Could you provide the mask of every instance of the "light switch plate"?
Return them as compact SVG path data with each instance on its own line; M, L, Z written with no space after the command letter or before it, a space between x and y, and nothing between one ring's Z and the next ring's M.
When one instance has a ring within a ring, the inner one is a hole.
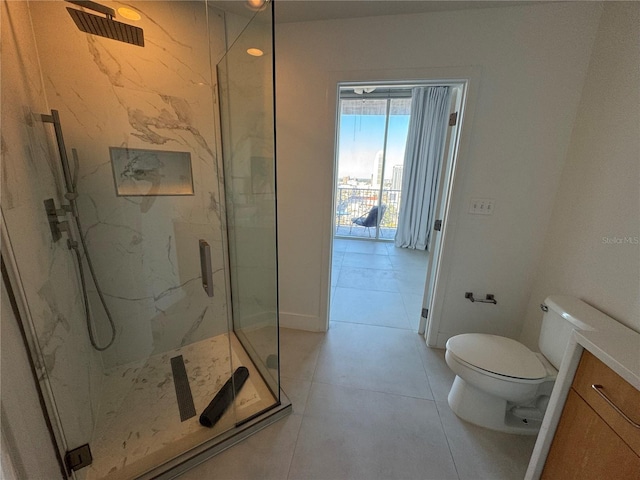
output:
M473 198L470 202L469 213L477 215L489 215L493 214L495 199L483 199Z

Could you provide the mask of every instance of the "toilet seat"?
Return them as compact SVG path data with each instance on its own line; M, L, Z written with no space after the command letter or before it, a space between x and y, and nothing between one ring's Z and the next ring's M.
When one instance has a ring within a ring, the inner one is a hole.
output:
M512 339L494 335L475 333L458 335L450 338L447 342L446 347L457 359L470 368L498 378L526 383L538 383L547 377L547 370L535 353L530 350L524 345Z

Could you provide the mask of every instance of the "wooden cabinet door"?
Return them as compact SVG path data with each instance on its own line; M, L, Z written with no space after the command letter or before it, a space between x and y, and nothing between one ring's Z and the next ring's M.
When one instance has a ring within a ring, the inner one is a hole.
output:
M640 423L640 392L589 352L585 350L572 385L576 392L634 451L636 455L640 455L640 428L635 427L631 422ZM625 420L621 414L617 411L591 386L599 385L603 394L632 421Z
M640 480L640 458L632 450L572 388L568 396L541 478L553 480L594 480L609 479Z

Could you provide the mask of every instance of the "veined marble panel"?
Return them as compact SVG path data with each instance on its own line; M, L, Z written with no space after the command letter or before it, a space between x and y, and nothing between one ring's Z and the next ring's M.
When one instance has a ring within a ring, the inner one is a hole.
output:
M225 49L224 19L218 10L211 8L207 14L205 1L141 1L125 2L103 1L102 5L116 10L121 7L132 8L142 15L139 21L131 21L116 15L116 20L144 29L145 47L140 47L83 33L75 25L66 8L79 8L60 1L30 1L33 6L34 28L41 58L51 58L55 60L58 70L65 73L69 88L85 101L91 102L91 97L98 95L102 88L122 87L135 90L169 93L179 86L191 87L211 84L211 72L209 62L209 48L214 58L221 56ZM43 42L37 37L54 33L56 41ZM93 86L95 90L87 89L87 85ZM207 36L209 27L211 31L211 37ZM99 113L94 118L99 121Z
M235 337L231 335L231 346L228 335L224 334L133 363L112 368L106 374L103 402L98 419L95 436L91 444L94 460L87 478L98 479L107 477L111 480L133 477L235 426L236 422L273 405L276 399L272 395ZM242 365L249 369L249 378L238 395L233 408L229 409L212 429L199 425L199 416L237 367ZM179 355L183 356L197 413L194 417L181 423L175 392L170 359Z
M2 2L2 44L3 48L2 89L2 175L1 180L2 212L10 238L11 248L17 262L21 284L24 289L40 352L34 360L42 375L41 381L49 386L55 397L55 407L63 425L65 438L70 448L83 444L91 437L100 397L102 363L100 355L90 348L73 253L68 250L64 241L53 242L43 205L45 199L54 198L59 206L62 193L57 180L59 173L52 126L42 123L40 114L49 112L39 68L37 51L31 28L30 5L26 2Z
M225 255L222 234L224 212L221 206L219 186L223 180L216 156L213 82L209 54L224 51L224 18L213 8L207 18L205 1L145 1L125 5L142 14L140 22L129 22L144 29L145 47L139 47L83 33L76 28L63 2L34 2L34 30L41 56L45 88L51 100L51 107L59 110L68 150L75 148L78 154L78 200L84 233L100 285L113 316L117 332L115 346L102 353L105 367L125 364L227 331L228 314L226 302ZM194 196L117 196L109 151L109 146L184 152L191 154ZM204 239L211 245L215 293L213 300L207 297L200 286L198 239ZM101 338L108 338L107 319L92 285L91 304ZM106 1L106 6L116 9L126 4ZM54 32L58 42L49 42Z

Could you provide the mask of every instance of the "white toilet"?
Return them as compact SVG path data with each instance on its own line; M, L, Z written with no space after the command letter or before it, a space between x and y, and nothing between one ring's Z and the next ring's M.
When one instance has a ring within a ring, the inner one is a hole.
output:
M509 433L526 434L536 434L539 430L564 352L573 329L596 330L606 315L574 297L564 296L549 296L541 306L544 312L538 345L542 353L534 353L524 345L510 338L478 333L462 334L450 338L446 345L446 362L456 375L448 397L449 406L462 419L480 426Z

